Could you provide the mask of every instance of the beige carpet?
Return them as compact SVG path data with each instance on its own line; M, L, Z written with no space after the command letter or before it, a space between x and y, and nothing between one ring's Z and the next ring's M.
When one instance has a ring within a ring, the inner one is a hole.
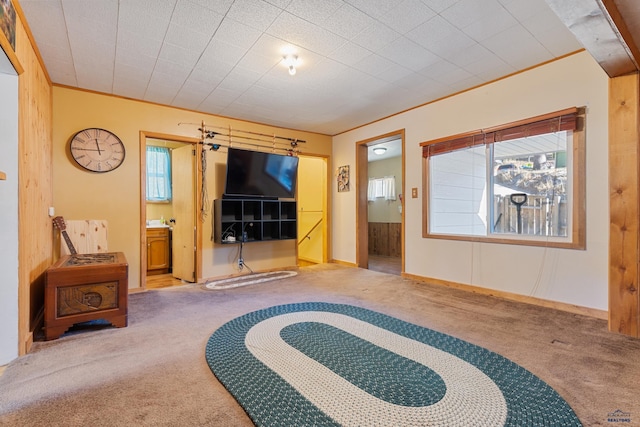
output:
M532 372L553 387L571 406L585 426L611 426L607 416L617 410L630 415L631 422L617 425L640 426L640 341L607 332L605 321L424 284L381 273L332 265L304 267L292 278L232 289L211 291L195 285L131 295L129 301L129 327L122 329L106 328L68 333L59 340L35 343L31 353L12 362L0 378L0 426L250 426L251 421L211 373L204 358L204 347L212 332L226 322L250 311L292 302L321 301L351 304L371 309L463 339L503 355Z

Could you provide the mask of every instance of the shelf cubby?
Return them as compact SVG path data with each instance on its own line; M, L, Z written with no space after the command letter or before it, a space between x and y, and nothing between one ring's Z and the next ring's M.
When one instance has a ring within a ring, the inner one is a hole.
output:
M297 211L296 210L296 203L294 202L282 202L280 206L281 214L280 213L280 218L284 220L295 220Z
M288 221L282 221L280 224L280 233L281 239L297 239L297 225L295 220L290 220Z
M262 210L260 201L253 201L249 200L242 204L243 208L243 221L257 221L263 219L261 214ZM235 203L238 200L234 200Z
M276 221L264 221L263 224L263 240L269 240L280 239L280 222Z
M225 222L232 222L241 221L242 217L242 211L243 205L238 201L232 201L232 203L226 203L222 206L220 210L221 220Z
M263 220L278 220L280 217L280 202L265 201L263 204Z

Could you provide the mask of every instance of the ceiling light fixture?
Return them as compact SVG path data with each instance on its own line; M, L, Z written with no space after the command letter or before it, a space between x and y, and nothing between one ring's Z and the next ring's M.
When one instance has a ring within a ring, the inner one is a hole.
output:
M384 147L377 147L373 149L373 152L377 155L381 155L385 153L387 149Z
M289 73L292 76L296 74L296 67L299 63L298 56L294 54L288 54L284 56L283 55L283 60L282 62L288 67Z

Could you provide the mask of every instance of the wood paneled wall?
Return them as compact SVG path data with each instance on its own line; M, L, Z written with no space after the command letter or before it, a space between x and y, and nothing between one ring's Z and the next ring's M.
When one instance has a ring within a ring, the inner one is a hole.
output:
M368 227L368 249L370 255L375 255L395 257L401 257L401 223L385 223L369 222Z
M16 38L16 55L25 71L20 75L18 92L19 118L18 176L19 182L19 227L18 236L19 240L18 303L19 310L18 329L20 344L19 353L24 354L28 351L33 341L33 331L41 315L44 302L44 286L43 279L44 271L52 264L53 244L52 220L48 215L48 207L53 206L52 193L52 86L48 76L39 59L39 54L30 37L28 27L24 25L25 19L18 2L14 1L17 13Z
M610 193L609 266L609 330L636 337L640 337L640 310L639 273L638 266L640 261L639 192L638 184L640 179L639 149L640 137L639 132L640 86L638 73L611 79L609 97L609 185Z

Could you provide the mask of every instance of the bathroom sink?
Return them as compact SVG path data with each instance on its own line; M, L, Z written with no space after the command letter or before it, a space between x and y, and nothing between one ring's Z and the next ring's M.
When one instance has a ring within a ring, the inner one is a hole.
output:
M146 228L169 228L171 227L167 224L163 224L162 221L162 220L147 220L147 223Z

